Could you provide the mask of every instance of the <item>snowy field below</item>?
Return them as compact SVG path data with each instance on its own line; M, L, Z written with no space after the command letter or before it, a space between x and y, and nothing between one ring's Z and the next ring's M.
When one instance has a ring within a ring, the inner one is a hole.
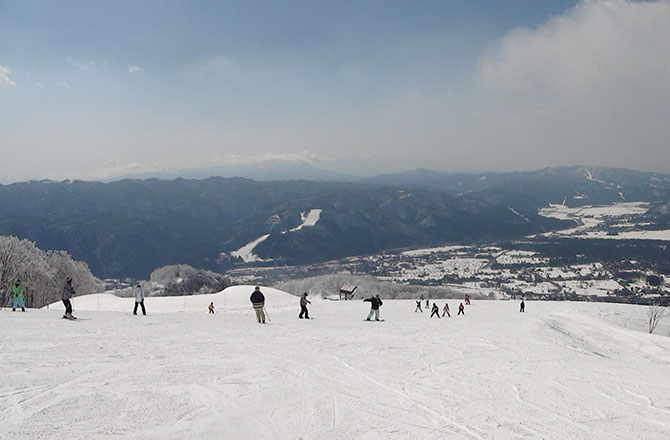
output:
M452 318L438 320L414 311L414 301L386 301L381 311L384 322L364 322L369 303L317 301L309 308L314 320L298 320L298 298L293 297L293 306L269 307L271 322L260 326L245 308L233 308L210 315L204 310L157 314L165 298L146 298L148 316L133 316L130 308L122 312L78 309L75 297L75 314L83 319L73 322L61 319L62 307L24 312L0 311L0 322L5 332L0 351L3 378L0 388L0 439L438 439L670 439L670 341L667 322L653 336L644 332L647 307L598 303L526 302L526 314L518 313L518 301L478 301L466 307L466 316L454 316L459 302L451 299ZM278 302L289 301L277 294Z

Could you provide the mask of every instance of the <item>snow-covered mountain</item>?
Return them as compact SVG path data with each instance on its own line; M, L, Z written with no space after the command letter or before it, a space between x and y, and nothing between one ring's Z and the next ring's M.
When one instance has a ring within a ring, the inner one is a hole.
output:
M670 405L670 343L668 322L663 322L652 336L645 332L646 307L620 304L527 301L523 315L517 301L475 301L465 308L465 316L455 316L459 300L449 300L453 317L440 319L415 311L415 301L385 301L380 313L385 322L364 322L370 305L359 301L315 301L309 307L313 320L298 320L298 297L266 291L270 323L257 325L252 313L247 315L249 287L239 290L239 305L230 296L225 307L222 295L205 298L146 298L148 316L132 316L132 300L110 305L115 311L97 311L97 297L74 298L75 313L82 319L75 322L61 319L62 304L25 313L0 310L0 327L17 330L4 339L0 359L4 374L0 387L0 438L15 439L242 439L494 439L667 439L670 435L668 412ZM218 313L209 316L206 305L213 299Z
M421 170L407 174L384 176L364 182L283 181L263 182L239 178L211 178L203 180L126 180L108 183L92 182L31 182L0 186L0 234L32 239L42 249L65 249L76 258L87 262L95 274L102 277L145 277L157 267L180 263L221 272L240 265L285 265L308 264L408 247L429 247L450 243L469 244L514 239L564 228L566 222L538 215L538 210L551 204L575 206L644 201L650 203L648 220L663 229L670 223L670 175L604 168L566 167L523 173L449 174Z

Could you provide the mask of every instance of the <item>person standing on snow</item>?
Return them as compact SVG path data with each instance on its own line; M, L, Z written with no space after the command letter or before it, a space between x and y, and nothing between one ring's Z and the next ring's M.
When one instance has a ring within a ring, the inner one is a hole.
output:
M134 291L135 300L135 304L133 312L134 315L137 315L137 311L138 305L140 305L142 310L143 315L146 315L146 311L144 303L144 297L142 288L140 284L137 284Z
M21 281L18 279L13 287L12 285L13 303L12 311L16 311L16 307L21 307L22 311L25 312L25 304L23 292L23 288L21 285Z
M300 319L303 319L303 315L305 319L310 319L307 307L307 304L311 304L311 303L307 298L307 292L305 292L300 299L300 304L301 310L299 316Z
M62 318L71 319L78 319L72 315L72 305L70 300L76 292L72 285L72 278L67 276L66 283L62 290L62 302L64 303L66 310Z
M439 308L436 303L433 303L433 304L430 317L431 319L433 316L437 316L440 320L441 318L439 312Z
M417 300L416 302L416 306L415 313L418 311L420 311L422 314L423 312L421 305L421 300Z
M258 322L265 324L265 320L264 305L265 298L261 291L259 286L256 286L253 293L251 294L250 299L256 315Z
M371 309L369 314L365 320L370 321L374 313L375 317L375 321L379 321L379 307L383 305L382 301L379 297L379 295L374 296L376 297L371 297L362 301L366 302L370 302L371 304Z
M523 300L522 300L520 304L520 312L525 312L525 304Z
M464 306L462 302L461 302L459 306L459 308L458 315L462 315L461 314L465 315L464 310Z
M426 299L426 303L425 306L427 310L428 310L430 306L429 301L429 299Z
M214 309L214 305L213 302L210 302L210 306L209 304L208 309L210 314L214 314L215 313Z
M466 295L465 299L465 303L466 305L470 305L470 296L468 295Z
M445 313L449 318L450 316L450 312L448 303L445 303L445 305L443 309L443 312L442 317L444 317Z

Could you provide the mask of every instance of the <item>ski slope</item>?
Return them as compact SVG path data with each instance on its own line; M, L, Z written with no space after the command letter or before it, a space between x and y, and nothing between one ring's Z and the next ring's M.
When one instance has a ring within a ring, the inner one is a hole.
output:
M670 341L667 321L652 336L643 331L647 307L598 303L526 302L526 314L518 313L518 301L478 301L466 307L466 315L439 320L414 311L415 301L386 301L380 313L386 322L364 322L369 303L315 300L309 308L314 320L298 320L298 298L265 289L271 321L266 325L257 325L245 302L251 292L248 286L228 291L224 313L223 294L183 298L146 298L148 316L132 316L132 301L90 296L74 299L75 313L83 319L73 322L60 319L63 305L25 313L0 311L0 324L5 331L0 351L3 379L0 383L0 438L5 439L510 439L670 439ZM219 313L208 316L206 306L213 300ZM450 300L454 313L459 301Z

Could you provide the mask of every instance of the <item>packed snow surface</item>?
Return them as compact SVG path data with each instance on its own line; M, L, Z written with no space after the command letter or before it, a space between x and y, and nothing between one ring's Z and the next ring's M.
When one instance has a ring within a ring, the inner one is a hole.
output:
M322 210L320 209L311 209L307 215L301 214L302 223L298 226L289 230L291 232L299 231L305 227L312 227L316 225L319 221Z
M526 302L526 313L518 313L518 301L476 301L465 309L466 316L455 316L459 300L449 300L453 318L429 319L429 313L414 313L415 301L385 301L380 313L386 322L364 322L370 305L359 301L314 301L309 310L315 320L298 320L298 298L265 288L271 321L264 326L256 323L252 312L245 316L252 286L242 286L222 294L183 298L145 298L149 316L132 316L132 301L93 296L74 299L75 312L81 319L73 322L61 319L62 305L25 313L0 311L0 324L5 331L0 353L3 377L0 387L0 439L519 439L670 439L670 344L667 321L652 336L644 332L647 307L598 303ZM205 307L213 300L218 312L210 316Z
M248 243L236 251L231 252L231 256L241 258L245 262L263 261L262 259L253 253L254 248L268 238L269 238L270 234L265 234Z

